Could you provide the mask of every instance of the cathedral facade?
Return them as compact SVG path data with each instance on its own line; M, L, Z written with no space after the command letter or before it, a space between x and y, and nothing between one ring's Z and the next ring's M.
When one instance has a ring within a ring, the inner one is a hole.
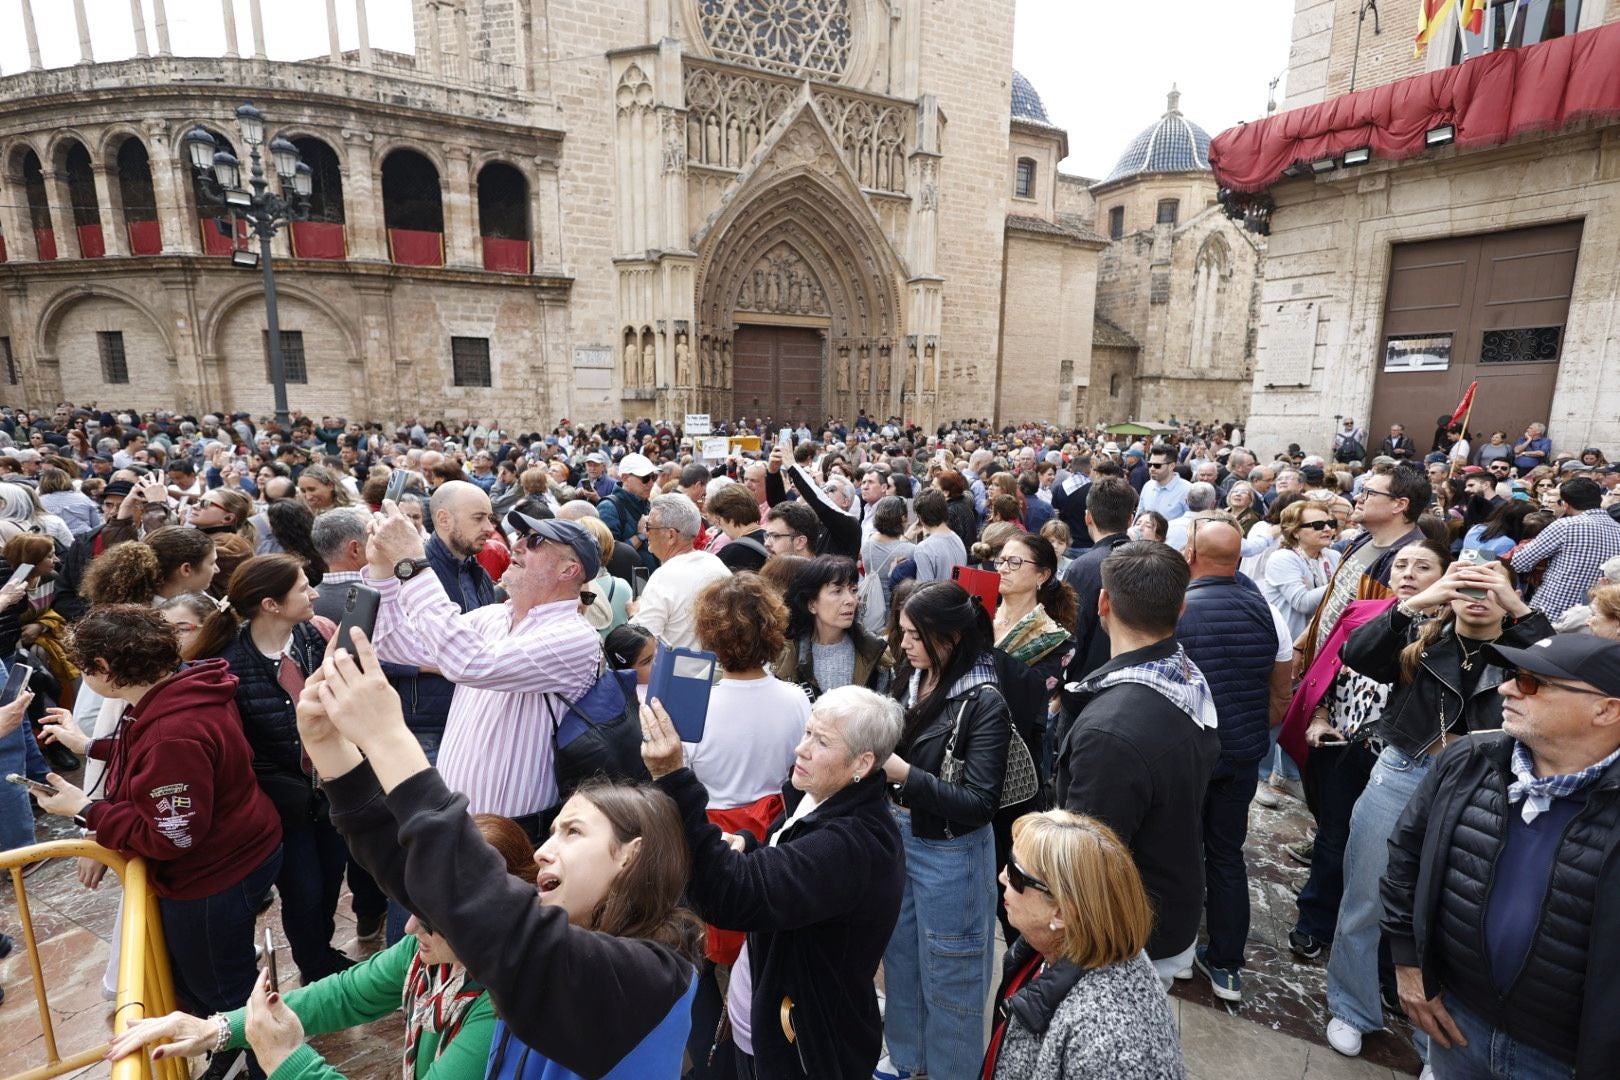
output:
M314 168L316 213L274 242L293 408L357 415L677 416L689 410L802 417L891 413L924 420L983 408L999 341L1003 236L1010 191L1011 0L964 6L870 0L637 0L592 4L494 0L418 1L414 57L360 46L300 63L270 63L247 27L228 26L226 57L173 57L163 26L138 26L136 58L83 64L0 76L0 327L6 375L30 403L103 398L145 406L265 408L264 322L257 275L232 267L229 217L207 200L186 160L183 135L200 124L246 161L230 116L250 96L276 134L291 138ZM1050 353L1028 359L1057 370Z

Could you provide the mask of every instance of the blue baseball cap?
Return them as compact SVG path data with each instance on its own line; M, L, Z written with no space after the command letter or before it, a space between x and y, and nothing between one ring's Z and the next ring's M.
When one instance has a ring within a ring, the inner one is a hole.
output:
M596 540L583 527L572 521L554 518L542 519L514 510L508 513L506 520L509 527L519 535L535 534L549 540L565 544L572 548L585 570L584 580L588 582L596 577L600 570L601 550Z

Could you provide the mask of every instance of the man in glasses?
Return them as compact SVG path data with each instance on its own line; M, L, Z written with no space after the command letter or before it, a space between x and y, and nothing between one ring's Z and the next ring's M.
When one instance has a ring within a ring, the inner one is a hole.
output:
M668 646L690 649L700 649L695 623L695 605L698 594L711 583L729 577L732 571L715 554L692 547L703 522L698 506L684 494L672 493L653 497L645 526L649 548L659 561L641 596L633 603L631 621L643 627Z
M544 836L558 801L552 736L568 701L575 701L596 681L602 639L580 613L580 591L599 573L601 548L586 530L573 521L537 518L513 510L505 519L513 535L511 563L499 582L509 599L463 613L429 566L418 531L396 508L372 526L363 581L382 594L373 641L382 660L438 670L455 684L437 764L450 787L467 795L471 812L511 816L533 839Z
M1522 1077L1613 1076L1620 1047L1620 870L1620 643L1586 634L1554 635L1527 648L1487 646L1502 663L1518 670L1498 688L1505 700L1501 732L1479 732L1460 740L1443 755L1417 790L1390 839L1390 861L1382 883L1384 936L1391 946L1403 1009L1430 1038L1429 1061L1437 1077L1486 1075Z
M1153 448L1148 459L1149 480L1141 487L1138 512L1153 510L1163 515L1167 521L1173 521L1187 513L1186 497L1191 484L1175 472L1176 455L1174 449L1160 445Z

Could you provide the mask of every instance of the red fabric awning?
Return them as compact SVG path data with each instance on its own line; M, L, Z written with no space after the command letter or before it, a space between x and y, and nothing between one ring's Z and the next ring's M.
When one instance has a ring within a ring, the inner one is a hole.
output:
M6 245L4 236L0 236L0 263L3 263L7 261L7 256Z
M499 271L525 274L530 272L530 243L526 240L505 239L481 236L483 264L484 269L491 271Z
M214 256L230 256L241 245L238 241L245 240L247 233L247 222L242 219L220 218L202 218L200 224L204 254ZM220 232L219 222L224 222L228 231L234 219L235 238L228 232Z
M291 223L291 242L293 254L298 258L332 260L340 260L346 257L345 227L340 223L299 221Z
M444 265L443 238L442 233L418 230L387 229L392 261L398 264L433 267Z
M58 257L54 231L50 229L35 229L37 259L41 261L52 261Z
M81 258L100 258L105 256L105 247L104 238L99 224L77 226L77 235Z
M1528 132L1556 130L1583 118L1620 116L1620 22L1522 48L1489 53L1451 67L1350 94L1229 129L1213 139L1208 157L1219 186L1238 192L1261 192L1278 181L1289 166L1337 157L1350 148L1369 147L1376 158L1396 161L1425 151L1425 132L1448 123L1456 128L1455 144L1461 148L1494 145Z
M127 223L131 255L156 255L162 252L161 224L155 220L149 221L131 221Z

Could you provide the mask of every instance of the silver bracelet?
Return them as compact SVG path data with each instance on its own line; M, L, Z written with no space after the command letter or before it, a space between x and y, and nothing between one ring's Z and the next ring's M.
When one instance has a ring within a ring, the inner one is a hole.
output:
M229 1021L224 1014L216 1014L214 1018L218 1026L218 1034L211 1052L216 1054L224 1051L230 1041L231 1029Z

